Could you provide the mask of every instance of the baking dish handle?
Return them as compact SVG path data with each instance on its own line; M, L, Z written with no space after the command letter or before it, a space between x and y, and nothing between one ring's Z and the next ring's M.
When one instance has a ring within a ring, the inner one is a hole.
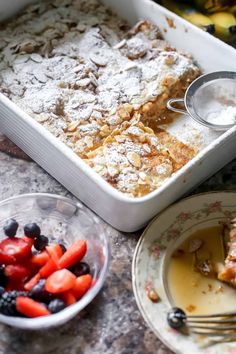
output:
M167 102L167 108L172 111L183 114L188 114L188 112L184 109L177 108L173 106L172 105L172 104L179 103L180 103L184 105L184 99L182 98L178 98L174 99L169 99Z

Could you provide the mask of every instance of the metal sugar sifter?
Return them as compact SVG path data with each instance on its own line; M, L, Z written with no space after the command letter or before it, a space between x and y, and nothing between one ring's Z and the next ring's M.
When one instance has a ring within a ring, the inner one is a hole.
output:
M187 89L184 98L178 98L170 99L167 103L167 108L175 112L184 114L188 114L197 122L209 128L216 130L226 130L236 125L236 72L224 71L220 71L203 75L193 81ZM176 103L185 105L185 109L181 109L174 106Z

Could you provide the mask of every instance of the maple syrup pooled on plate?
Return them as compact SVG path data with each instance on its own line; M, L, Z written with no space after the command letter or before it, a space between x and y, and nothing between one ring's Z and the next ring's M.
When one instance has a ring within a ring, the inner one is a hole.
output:
M206 314L224 312L235 309L235 300L236 290L225 283L218 280L217 275L219 266L223 265L225 257L222 239L222 227L218 226L202 229L195 232L176 249L170 258L167 278L169 291L173 305L181 308L188 314Z

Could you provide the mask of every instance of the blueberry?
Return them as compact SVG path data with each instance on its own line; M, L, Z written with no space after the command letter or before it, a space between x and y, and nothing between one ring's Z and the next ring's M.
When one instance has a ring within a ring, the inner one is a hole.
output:
M24 230L25 236L26 236L30 238L36 238L40 236L41 232L40 228L39 227L36 223L29 223L24 226Z
M5 290L1 285L0 287L0 298L2 296L5 291Z
M62 310L66 307L66 305L64 301L60 299L55 299L51 301L48 306L48 310L52 313L56 313Z
M6 235L6 236L10 237L14 237L15 236L19 225L15 219L10 219L8 220L7 220L3 228L4 232Z
M45 288L45 284L46 280L44 279L40 279L38 283L32 288L29 294L30 297L38 301L47 302L51 300L51 294L47 292Z
M86 274L90 274L90 268L88 264L84 262L80 262L74 265L74 266L70 268L70 271L76 275L76 277L78 277Z
M65 253L67 250L64 244L59 244L61 248L63 253Z
M37 251L41 251L45 249L45 248L48 244L49 241L47 237L43 235L39 235L36 239L35 237L34 244L34 246Z
M174 306L167 314L167 321L170 327L176 329L180 329L184 327L185 325L186 319L187 317L184 311L179 308L175 307Z
M4 270L4 266L0 266L0 287L5 287L7 283L7 276L5 274Z

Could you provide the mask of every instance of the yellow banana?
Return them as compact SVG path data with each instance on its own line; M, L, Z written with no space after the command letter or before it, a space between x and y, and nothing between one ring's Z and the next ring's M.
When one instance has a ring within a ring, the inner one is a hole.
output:
M235 1L236 0L195 0L195 5L201 10L208 13L213 13L219 11L225 11L229 10L230 7L234 5Z
M236 5L233 6L229 8L229 12L230 12L236 16Z
M189 6L186 4L178 3L171 0L162 0L162 4L171 11L172 11L190 22L195 25L203 29L209 33L214 33L215 30L213 22L209 17L204 15L193 7Z
M228 12L216 12L216 13L209 15L209 17L213 22L215 26L215 35L222 40L230 42L236 39L236 21L235 17L232 13Z

